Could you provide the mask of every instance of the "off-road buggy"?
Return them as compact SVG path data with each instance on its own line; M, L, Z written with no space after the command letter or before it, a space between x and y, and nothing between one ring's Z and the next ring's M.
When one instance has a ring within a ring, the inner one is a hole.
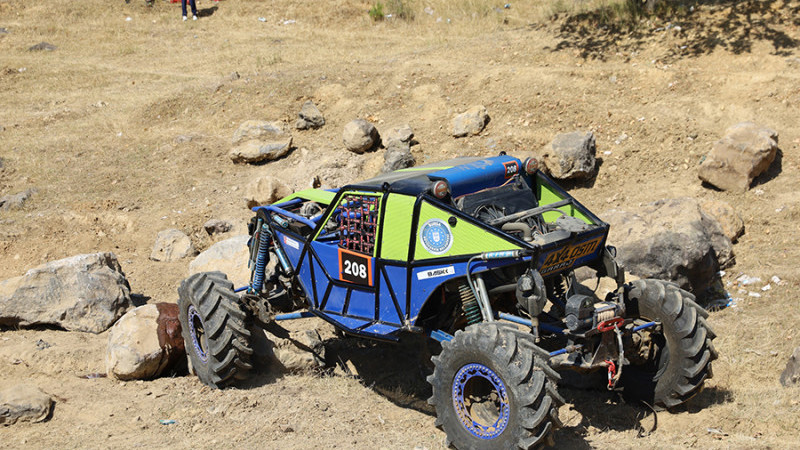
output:
M609 227L540 171L534 158L523 161L503 154L488 158L460 158L393 172L335 190L301 190L273 205L257 207L249 228L251 284L237 288L220 272L195 274L179 287L180 322L193 370L206 385L222 388L246 376L251 367L250 328L254 324L318 316L346 334L393 341L405 333L424 334L441 343L441 353L433 357L431 402L449 443L458 448L532 448L552 443L551 432L560 426L558 407L564 402L555 388L566 368L580 373L607 372L608 388L633 393L656 407L673 407L693 397L711 375L711 362L717 355L711 343L715 335L706 322L707 312L696 304L693 295L666 281L639 280L626 284L613 247L606 244ZM595 270L597 277L612 277L618 288L601 300L577 283L573 270L584 265ZM278 260L273 269L266 269L271 258Z

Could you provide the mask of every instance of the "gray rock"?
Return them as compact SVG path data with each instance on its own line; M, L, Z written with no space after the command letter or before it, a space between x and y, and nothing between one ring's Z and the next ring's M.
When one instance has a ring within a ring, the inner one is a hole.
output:
M18 422L41 422L47 419L52 409L53 401L51 397L36 387L28 385L17 385L4 388L0 393L0 425L12 425Z
M255 163L275 160L287 154L291 148L292 141L292 137L290 136L281 139L267 141L251 140L243 143L233 148L229 153L230 159L235 163Z
M325 120L322 114L313 102L309 100L304 103L298 115L299 117L296 123L295 127L300 130L311 129L316 129L325 125Z
M254 163L278 159L289 152L292 142L292 136L283 130L283 124L279 122L272 122L249 120L242 123L233 136L232 141L233 147L228 156L236 163Z
M272 140L277 136L281 136L285 134L282 122L271 122L256 120L247 120L241 124L234 133L232 140L232 145L237 145L252 140Z
M224 240L217 243L201 253L189 264L189 275L204 272L219 271L225 273L234 285L238 287L248 284L250 279L250 270L248 267L249 253L249 249L247 245L249 239L249 235L241 235Z
M106 357L106 369L108 376L123 380L155 378L174 368L185 359L184 343L180 333L180 324L177 317L178 309L176 304L159 303L144 305L128 312L114 324L109 333Z
M542 156L543 162L552 176L557 179L576 179L580 180L589 179L596 174L596 161L595 157L596 151L595 138L592 132L573 132L558 135L545 149Z
M386 133L385 138L387 145L393 141L397 141L405 143L410 143L414 136L412 128L408 124L405 124L392 128Z
M257 206L270 204L293 193L293 190L281 180L273 176L264 176L251 181L245 188L245 200L248 208L252 208Z
M209 219L203 226L205 230L209 235L220 234L228 232L232 229L233 225L229 222L223 220L217 219Z
M27 189L26 191L15 194L11 194L1 197L0 198L0 210L4 211L22 209L26 201L30 199L37 191L34 189ZM3 168L2 163L0 160L0 168Z
M700 179L720 189L736 192L744 192L748 190L753 179L768 169L776 157L778 146L778 134L773 130L759 126L751 122L744 122L733 126L726 131L726 135L720 140L716 142L709 153L699 167L698 174Z
M486 108L481 105L477 105L470 108L465 112L456 116L452 122L453 129L452 134L455 137L463 137L469 135L477 135L484 129L489 119Z
M407 142L403 142L396 140L389 141L389 143L385 152L384 159L384 164L381 170L382 173L385 173L413 166L416 162L410 150L410 146Z
M56 46L49 43L43 41L28 48L29 51L53 51L57 49L57 47Z
M793 353L789 359L786 367L780 377L780 382L783 386L787 386L797 385L800 380L800 347L796 347Z
M178 229L167 229L158 233L155 243L150 256L151 260L167 262L171 262L179 260L186 257L196 255L197 253L193 246L189 237Z
M343 141L346 148L350 151L359 154L361 154L375 146L379 139L378 133L375 127L370 123L363 119L356 119L345 125L343 132Z
M704 212L696 200L688 198L662 200L644 205L635 214L614 209L599 215L611 225L608 243L618 249L617 258L626 270L642 278L654 278L673 281L683 288L693 291L701 299L716 280L716 272L733 263L733 253L731 241L725 236L719 223L712 217Z
M740 236L744 234L745 226L742 218L734 209L731 205L723 201L715 200L705 200L701 205L703 210L717 220L722 228L723 232L734 244Z
M108 252L80 255L47 263L28 271L25 275L0 282L0 325L24 326L37 325L56 325L70 331L82 331L99 333L109 328L131 305L129 285L114 254Z

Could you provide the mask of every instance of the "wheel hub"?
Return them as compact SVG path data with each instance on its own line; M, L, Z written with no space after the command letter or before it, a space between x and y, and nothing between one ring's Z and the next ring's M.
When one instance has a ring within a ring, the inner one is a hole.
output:
M473 435L482 439L492 439L502 434L508 425L510 414L510 409L508 397L505 386L502 380L493 370L482 364L472 363L464 366L456 373L452 387L453 405L461 423L467 431Z
M203 363L207 362L208 358L207 350L208 346L207 338L205 332L203 323L199 313L192 304L188 309L188 322L192 339L192 343L196 353L200 358Z

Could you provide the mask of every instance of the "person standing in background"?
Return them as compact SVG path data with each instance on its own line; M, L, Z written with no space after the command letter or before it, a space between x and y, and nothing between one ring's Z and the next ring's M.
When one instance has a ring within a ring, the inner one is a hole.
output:
M192 20L197 20L197 12L195 0L188 0L190 4L192 12ZM187 0L181 0L182 6L182 20L185 21L187 20Z

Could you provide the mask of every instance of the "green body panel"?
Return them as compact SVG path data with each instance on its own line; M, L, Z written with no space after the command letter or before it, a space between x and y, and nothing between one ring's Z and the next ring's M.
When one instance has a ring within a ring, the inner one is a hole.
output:
M509 241L464 220L458 220L455 227L450 227L453 240L452 246L446 253L439 255L432 254L425 249L421 243L419 234L425 222L431 219L438 218L447 223L451 214L432 205L424 201L421 206L417 234L414 239L415 245L415 259L420 260L452 256L468 255L485 252L520 249L521 247Z
M328 205L332 202L336 193L318 189L306 189L308 190L299 191L292 194L279 200L274 203L282 203L296 198L300 198Z
M539 205L544 206L563 200L564 198L551 189L541 178L537 178L536 183L537 196L539 200ZM574 205L566 205L558 208L566 214L570 216L578 218L589 224L595 224L592 220L574 207ZM542 213L542 218L549 223L553 222L561 215L558 213L553 211Z
M411 230L415 197L397 194L389 194L385 203L385 213L383 221L384 228L381 245L381 258L391 260L406 261L408 258L408 247Z

